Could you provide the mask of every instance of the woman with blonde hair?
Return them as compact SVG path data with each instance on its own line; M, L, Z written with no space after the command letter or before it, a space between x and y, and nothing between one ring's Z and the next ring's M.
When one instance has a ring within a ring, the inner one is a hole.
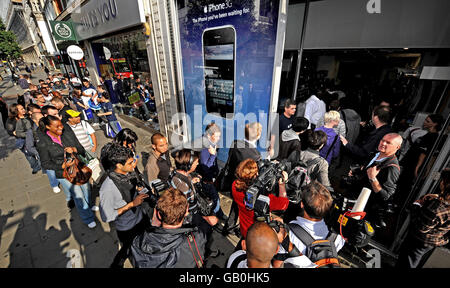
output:
M340 118L340 112L332 110L325 113L324 118L324 125L316 129L316 131L322 131L326 133L327 137L327 141L321 149L319 153L320 156L327 160L328 164L331 164L332 160L338 157L340 152L340 145L339 136L333 128L339 124Z

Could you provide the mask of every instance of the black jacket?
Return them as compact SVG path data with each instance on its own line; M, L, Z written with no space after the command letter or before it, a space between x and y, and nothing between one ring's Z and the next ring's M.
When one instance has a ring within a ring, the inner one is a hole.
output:
M86 157L85 150L76 137L72 129L64 123L64 128L63 133L61 136L61 140L63 147L60 145L52 141L52 139L45 133L37 129L37 136L39 140L36 145L37 150L38 150L41 162L41 165L44 170L54 170L56 174L56 178L61 179L63 178L63 170L62 165L64 161L64 147L67 147L75 147L77 150L79 155Z
M250 158L258 162L261 158L261 153L255 148L250 146L252 145L246 141L242 140L235 140L229 151L229 154L227 162L228 167L227 182L230 186L230 192L231 190L231 186L232 182L236 179L235 172L237 167L242 161Z
M281 135L278 157L276 158L280 160L287 159L292 152L297 151L301 154L301 142L299 137L296 133L296 132L291 129L287 130L285 130Z
M397 182L399 178L400 172L400 168L398 160L395 155L387 159L377 167L381 170L376 177L380 184L382 189L377 193L373 193L370 200L375 200L375 202L380 202L391 200L396 190L397 186ZM368 159L367 157L367 161L362 172L362 186L358 188L360 188L359 192L361 191L362 187L366 187L372 190L371 182L369 180L367 174L367 169L376 165L373 163L369 166L367 166L376 154L372 153Z
M139 268L197 268L204 259L205 248L207 240L206 235L206 227L198 226L200 227L183 227L175 229L167 229L160 227L152 227L150 231L137 236L134 240L131 249L131 261L134 267Z
M363 162L369 154L376 151L380 141L385 135L392 132L392 128L387 124L373 130L361 141L359 145L348 143L345 147L351 154L359 163L363 163Z

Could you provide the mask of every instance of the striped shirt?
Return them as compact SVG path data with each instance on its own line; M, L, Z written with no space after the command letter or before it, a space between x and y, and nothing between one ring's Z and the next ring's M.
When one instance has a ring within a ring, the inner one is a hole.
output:
M71 125L67 122L72 129L78 140L85 150L91 150L92 146L89 134L91 134L95 132L91 126L87 123L85 123L86 129L83 126L81 122L79 124L75 125Z

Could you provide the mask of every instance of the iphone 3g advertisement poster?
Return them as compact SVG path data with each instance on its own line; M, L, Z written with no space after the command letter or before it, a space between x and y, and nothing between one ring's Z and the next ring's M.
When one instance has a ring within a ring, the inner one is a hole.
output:
M190 119L191 124L188 128L191 140L201 137L207 124L215 121L222 129L222 139L218 147L229 148L233 139L241 139L245 135L241 119L245 118L245 123L257 121L264 125L260 143L267 142L267 131L268 114L271 106L272 88L276 56L282 58L283 51L276 51L280 41L285 42L277 36L279 26L285 31L285 23L279 22L280 5L287 9L286 1L270 0L250 0L246 1L230 0L191 0L182 5L178 5L178 17L180 40L180 47L185 110ZM227 149L219 149L218 159L226 161ZM259 145L258 149L263 152L266 147Z

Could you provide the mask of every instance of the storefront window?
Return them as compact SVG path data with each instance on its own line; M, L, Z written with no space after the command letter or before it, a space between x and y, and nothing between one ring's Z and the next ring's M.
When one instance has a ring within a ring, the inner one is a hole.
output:
M150 76L149 64L145 42L145 35L140 31L132 31L134 32L124 33L93 41L92 46L100 74L100 75L104 77L108 74L112 76L122 75L123 77L128 78L131 74L145 78Z

